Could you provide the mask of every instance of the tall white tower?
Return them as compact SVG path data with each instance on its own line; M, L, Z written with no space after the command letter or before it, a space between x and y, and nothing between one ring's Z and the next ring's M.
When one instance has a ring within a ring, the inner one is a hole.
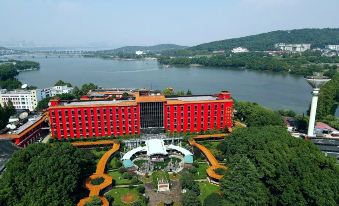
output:
M307 137L314 137L314 130L315 122L317 107L318 97L321 86L322 86L327 83L330 79L328 77L317 75L319 76L310 76L306 77L307 82L313 87L312 98L310 114Z

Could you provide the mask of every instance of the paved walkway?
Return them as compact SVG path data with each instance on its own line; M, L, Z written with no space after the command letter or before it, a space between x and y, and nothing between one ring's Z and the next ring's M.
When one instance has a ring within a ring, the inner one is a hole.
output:
M99 145L108 144L108 141L113 145L112 149L108 150L101 158L98 163L97 166L96 172L89 177L86 181L85 185L90 191L89 197L84 198L79 201L78 206L84 206L91 200L93 196L97 196L101 199L102 203L103 206L109 206L109 202L108 201L104 196L100 196L100 192L104 189L112 184L112 177L107 174L105 174L105 171L106 165L109 159L114 153L118 151L120 147L120 143L117 143L113 141L108 140L102 140L104 141L90 142L75 142L78 144L72 143L72 145L77 146ZM104 180L101 184L97 185L92 185L91 181L99 178L103 178ZM95 143L93 144L86 144L88 143Z
M171 184L170 191L164 192L160 192L154 191L154 189L152 183L145 184L145 195L149 197L149 201L148 205L153 206L158 206L156 205L160 202L164 202L168 200L170 200L176 202L181 202L181 186L179 182L180 181L171 181Z
M203 139L220 138L224 138L228 135L224 134L213 134L211 135L200 135L196 136L189 140L190 145L197 147L206 157L208 160L211 166L207 168L207 170L206 171L208 176L214 180L215 180L219 181L223 176L216 173L215 170L220 168L221 169L227 170L228 168L225 166L220 164L216 158L214 156L209 149L202 145L197 143L195 140L196 139Z

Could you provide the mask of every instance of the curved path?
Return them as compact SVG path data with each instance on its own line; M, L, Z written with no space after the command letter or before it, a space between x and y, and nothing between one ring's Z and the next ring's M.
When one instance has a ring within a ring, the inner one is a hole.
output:
M100 195L100 191L104 189L112 184L112 177L106 174L105 175L105 171L106 165L109 159L114 153L118 151L120 147L120 143L117 143L113 141L107 141L99 143L99 141L97 142L77 142L77 144L73 143L74 146L81 146L96 145L113 144L113 148L109 150L102 156L97 165L96 172L93 174L87 179L85 184L87 189L91 190L90 191L89 197L84 198L79 201L78 206L85 206L87 202L89 202L92 198L92 196L97 196L101 199L103 206L109 206L109 203L107 199L103 196L99 196ZM92 185L91 181L99 178L103 178L104 180L101 184L97 185ZM86 144L81 144L84 143Z
M219 181L223 176L216 173L215 170L219 168L222 169L226 170L229 169L225 166L220 164L213 154L211 152L209 149L202 145L197 143L195 140L196 139L203 139L220 138L224 138L228 135L224 134L213 134L211 135L200 135L196 136L189 140L190 145L191 145L198 148L206 157L208 160L210 164L210 168L209 166L206 171L208 176L213 179Z

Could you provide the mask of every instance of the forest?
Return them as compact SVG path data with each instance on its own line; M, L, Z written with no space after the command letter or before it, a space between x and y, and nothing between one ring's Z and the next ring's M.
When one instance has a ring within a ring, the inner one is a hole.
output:
M297 44L304 43L311 44L312 49L316 47L323 48L329 44L339 44L339 28L327 28L323 29L303 29L287 30L285 31L281 30L265 33L243 37L223 40L206 43L191 47L186 50L195 52L198 51L209 51L222 50L229 51L236 47L244 47L252 51L267 51L274 50L274 44L279 43L293 43Z
M7 90L17 89L21 87L22 83L17 79L16 78L20 71L31 70L39 69L40 68L40 64L38 62L28 61L8 60L8 61L0 63L0 88L3 89L9 89Z
M221 69L233 68L254 70L261 71L282 72L300 75L311 75L315 72L323 72L330 76L332 76L336 72L337 66L329 64L335 63L339 63L339 57L324 57L318 52L306 52L303 54L286 54L279 56L275 56L260 52L258 53L242 53L227 55L197 56L199 57L176 57L162 56L157 59L160 64L166 65L187 66L192 64L196 64L211 67L217 67Z
M258 126L237 130L218 147L227 159L227 164L229 168L221 182L221 188L223 201L224 205L332 205L339 205L339 166L334 158L326 157L313 143L292 137L284 127L276 126Z
M95 169L95 158L93 154L76 148L68 144L31 144L26 148L15 152L10 160L6 165L6 170L0 179L0 205L13 206L21 205L32 206L61 205L68 206L75 205L82 196L86 195L86 191L83 187L83 182Z

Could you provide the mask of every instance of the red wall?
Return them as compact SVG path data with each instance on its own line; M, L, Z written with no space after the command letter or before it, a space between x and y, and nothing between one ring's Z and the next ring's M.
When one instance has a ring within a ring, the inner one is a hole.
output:
M183 104L165 105L164 126L166 131L175 132L196 132L205 131L213 129L217 129L232 128L232 122L233 102L217 102L213 103L209 103L189 103Z
M92 106L83 107L53 107L49 108L50 117L51 133L53 137L62 138L98 137L103 136L119 136L127 134L140 134L140 110L139 105L133 106ZM175 132L197 132L215 129L223 129L232 127L232 123L233 101L212 101L208 102L194 103L187 102L176 104L164 104L164 127L166 131ZM230 99L230 93L226 92L222 92L216 96L219 100Z
M62 107L49 109L50 115L51 132L53 137L58 137L59 139L63 137L68 138L93 137L96 136L112 136L110 135L118 136L128 134L135 134L140 133L139 109L138 106L104 106L100 107L85 107L63 108Z

